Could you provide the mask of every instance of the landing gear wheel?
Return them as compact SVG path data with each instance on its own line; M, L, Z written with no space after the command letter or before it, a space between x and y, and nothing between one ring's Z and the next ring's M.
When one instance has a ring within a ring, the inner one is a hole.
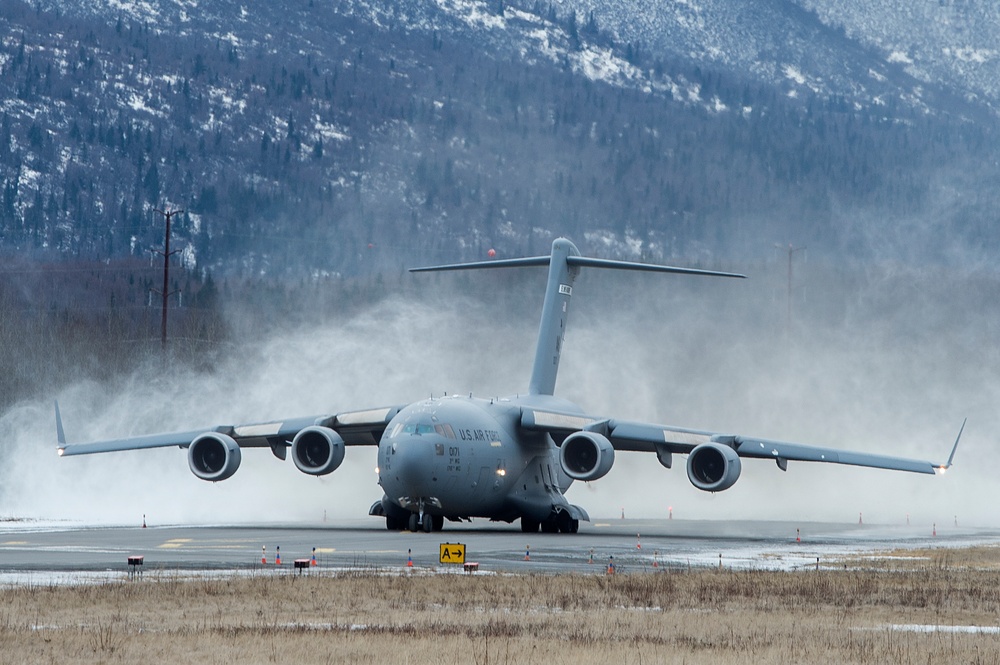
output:
M413 532L417 532L420 526L419 517L416 513L411 513L409 518L408 525L409 531Z
M404 520L394 517L387 515L386 518L386 526L387 530L394 531L401 531L404 527Z
M574 533L578 532L579 526L579 521L571 517L569 513L565 512L560 512L555 521L559 532L564 533Z
M422 525L423 531L426 533L431 533L433 529L433 524L434 518L430 515L426 514L423 516Z
M529 533L537 533L539 529L540 524L538 521L525 517L521 517L520 521L521 527L522 532Z
M541 531L544 533L558 533L559 529L556 521L552 519L548 519L541 522Z
M444 516L432 516L432 521L433 531L437 532L443 530L444 522Z

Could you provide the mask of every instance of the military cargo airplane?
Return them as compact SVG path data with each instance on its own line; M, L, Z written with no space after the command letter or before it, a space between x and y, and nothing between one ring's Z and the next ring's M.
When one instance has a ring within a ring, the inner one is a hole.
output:
M740 274L584 257L568 239L554 240L551 255L417 268L413 272L548 266L548 274L534 361L527 394L486 400L463 395L427 399L408 404L253 424L234 425L68 446L56 403L58 453L63 456L175 446L186 448L190 470L201 480L222 482L239 470L242 448L268 448L282 461L289 455L300 472L318 476L332 473L342 464L347 446L377 446L378 483L385 495L373 504L368 514L384 518L388 530L438 531L446 519L457 522L477 517L510 523L518 519L524 532L574 533L589 516L583 508L569 504L564 495L574 480L594 481L611 471L617 451L653 452L661 465L671 469L674 454L686 455L687 476L694 486L709 493L727 490L739 479L744 458L771 459L784 471L790 461L825 462L933 474L951 467L961 430L946 464L901 458L592 415L554 393L574 281L582 267L741 278Z

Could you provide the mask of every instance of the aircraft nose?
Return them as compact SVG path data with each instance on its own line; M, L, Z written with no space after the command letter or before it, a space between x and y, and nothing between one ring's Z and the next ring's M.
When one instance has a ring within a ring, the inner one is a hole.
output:
M392 475L399 484L403 494L410 496L420 496L427 494L426 489L432 481L434 445L420 437L410 437L397 442L392 467Z

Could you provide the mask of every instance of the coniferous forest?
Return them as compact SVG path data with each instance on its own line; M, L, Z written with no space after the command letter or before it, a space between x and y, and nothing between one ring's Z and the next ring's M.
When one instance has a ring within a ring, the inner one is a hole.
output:
M830 260L981 261L998 248L996 184L1000 178L996 116L984 105L956 94L930 110L889 99L867 106L834 95L787 95L777 87L693 60L664 56L640 44L618 43L593 19L537 2L520 10L549 28L567 54L595 44L644 77L632 85L579 74L568 55L549 58L522 57L459 32L415 29L336 12L318 3L294 3L237 34L164 27L129 15L80 16L57 6L9 1L0 19L0 307L4 315L3 404L10 403L81 359L101 373L132 366L158 346L165 211L178 210L172 231L171 327L193 362L204 362L234 331L225 307L255 308L265 321L289 321L293 303L312 302L321 291L334 310L356 307L385 292L408 265L482 259L491 248L504 257L546 253L554 236L569 236L588 254L699 265L741 265L773 256L775 243L797 243ZM496 14L518 17L506 3L485 3Z

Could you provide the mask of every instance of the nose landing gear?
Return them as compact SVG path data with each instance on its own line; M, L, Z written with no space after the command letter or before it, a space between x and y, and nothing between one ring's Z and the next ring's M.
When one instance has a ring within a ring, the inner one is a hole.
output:
M443 530L444 516L431 515L425 512L419 513L415 512L410 514L408 523L409 531L414 532L422 531L429 533Z

